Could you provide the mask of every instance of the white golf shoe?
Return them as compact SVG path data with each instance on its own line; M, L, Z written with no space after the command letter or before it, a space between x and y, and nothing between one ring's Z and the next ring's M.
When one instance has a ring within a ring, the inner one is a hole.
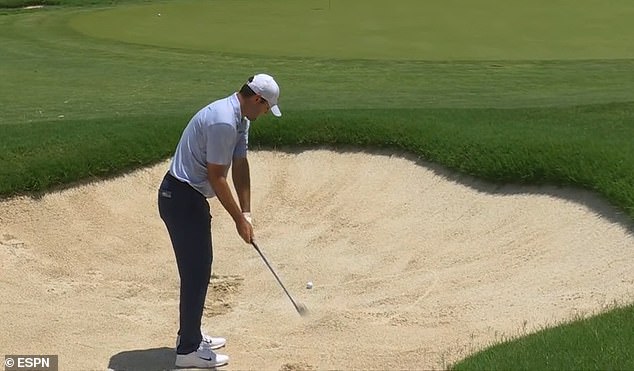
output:
M227 355L217 354L210 349L209 344L202 340L197 350L187 354L177 354L175 364L176 367L183 368L214 368L228 364L229 358Z
M214 350L217 349L224 347L226 344L226 339L222 337L213 337L206 334L201 329L202 339L202 341L208 344L210 349ZM177 348L180 343L180 336L177 336L176 340L176 344L175 348Z

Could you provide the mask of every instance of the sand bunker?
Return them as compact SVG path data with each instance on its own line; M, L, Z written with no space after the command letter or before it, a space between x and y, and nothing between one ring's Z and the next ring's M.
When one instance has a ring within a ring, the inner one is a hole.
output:
M227 337L231 364L224 369L310 370L315 369L419 369L442 368L472 351L507 336L513 336L580 315L588 315L612 305L634 302L634 238L627 220L596 197L586 192L534 187L499 187L466 179L396 156L316 150L297 153L255 152L251 154L254 223L258 243L292 294L311 309L312 316L302 320L255 251L239 239L231 220L216 200L212 201L214 232L214 277L203 321L209 332ZM178 305L178 284L175 262L166 232L156 210L156 188L168 165L164 163L118 178L49 194L37 200L21 197L0 202L0 313L0 344L5 354L60 354L60 370L172 368ZM314 289L306 289L306 282L314 281Z

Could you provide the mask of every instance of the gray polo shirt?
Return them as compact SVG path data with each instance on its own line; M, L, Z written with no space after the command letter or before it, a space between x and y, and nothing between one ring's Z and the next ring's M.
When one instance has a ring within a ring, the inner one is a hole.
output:
M249 120L242 116L237 92L230 96L213 102L200 110L193 116L184 130L171 163L169 172L178 179L188 183L206 197L210 198L216 196L208 180L207 163L227 166L227 173L233 158L243 158L247 156L248 142Z

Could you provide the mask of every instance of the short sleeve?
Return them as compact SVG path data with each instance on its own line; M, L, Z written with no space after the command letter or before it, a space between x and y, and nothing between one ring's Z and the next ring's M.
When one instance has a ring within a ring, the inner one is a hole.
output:
M233 155L234 158L244 158L247 156L248 144L248 138L250 122L245 118L238 128L238 138Z
M207 129L206 158L207 163L222 165L230 165L234 151L236 136L236 129L232 126L228 124L216 124L210 125Z

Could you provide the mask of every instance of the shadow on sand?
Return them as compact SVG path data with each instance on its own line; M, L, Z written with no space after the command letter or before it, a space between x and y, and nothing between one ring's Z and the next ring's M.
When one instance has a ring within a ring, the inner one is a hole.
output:
M171 370L175 368L175 362L176 354L173 348L161 347L163 348L158 348L138 350L124 351L114 355L110 359L108 369L118 371L132 370L137 371L146 371Z

